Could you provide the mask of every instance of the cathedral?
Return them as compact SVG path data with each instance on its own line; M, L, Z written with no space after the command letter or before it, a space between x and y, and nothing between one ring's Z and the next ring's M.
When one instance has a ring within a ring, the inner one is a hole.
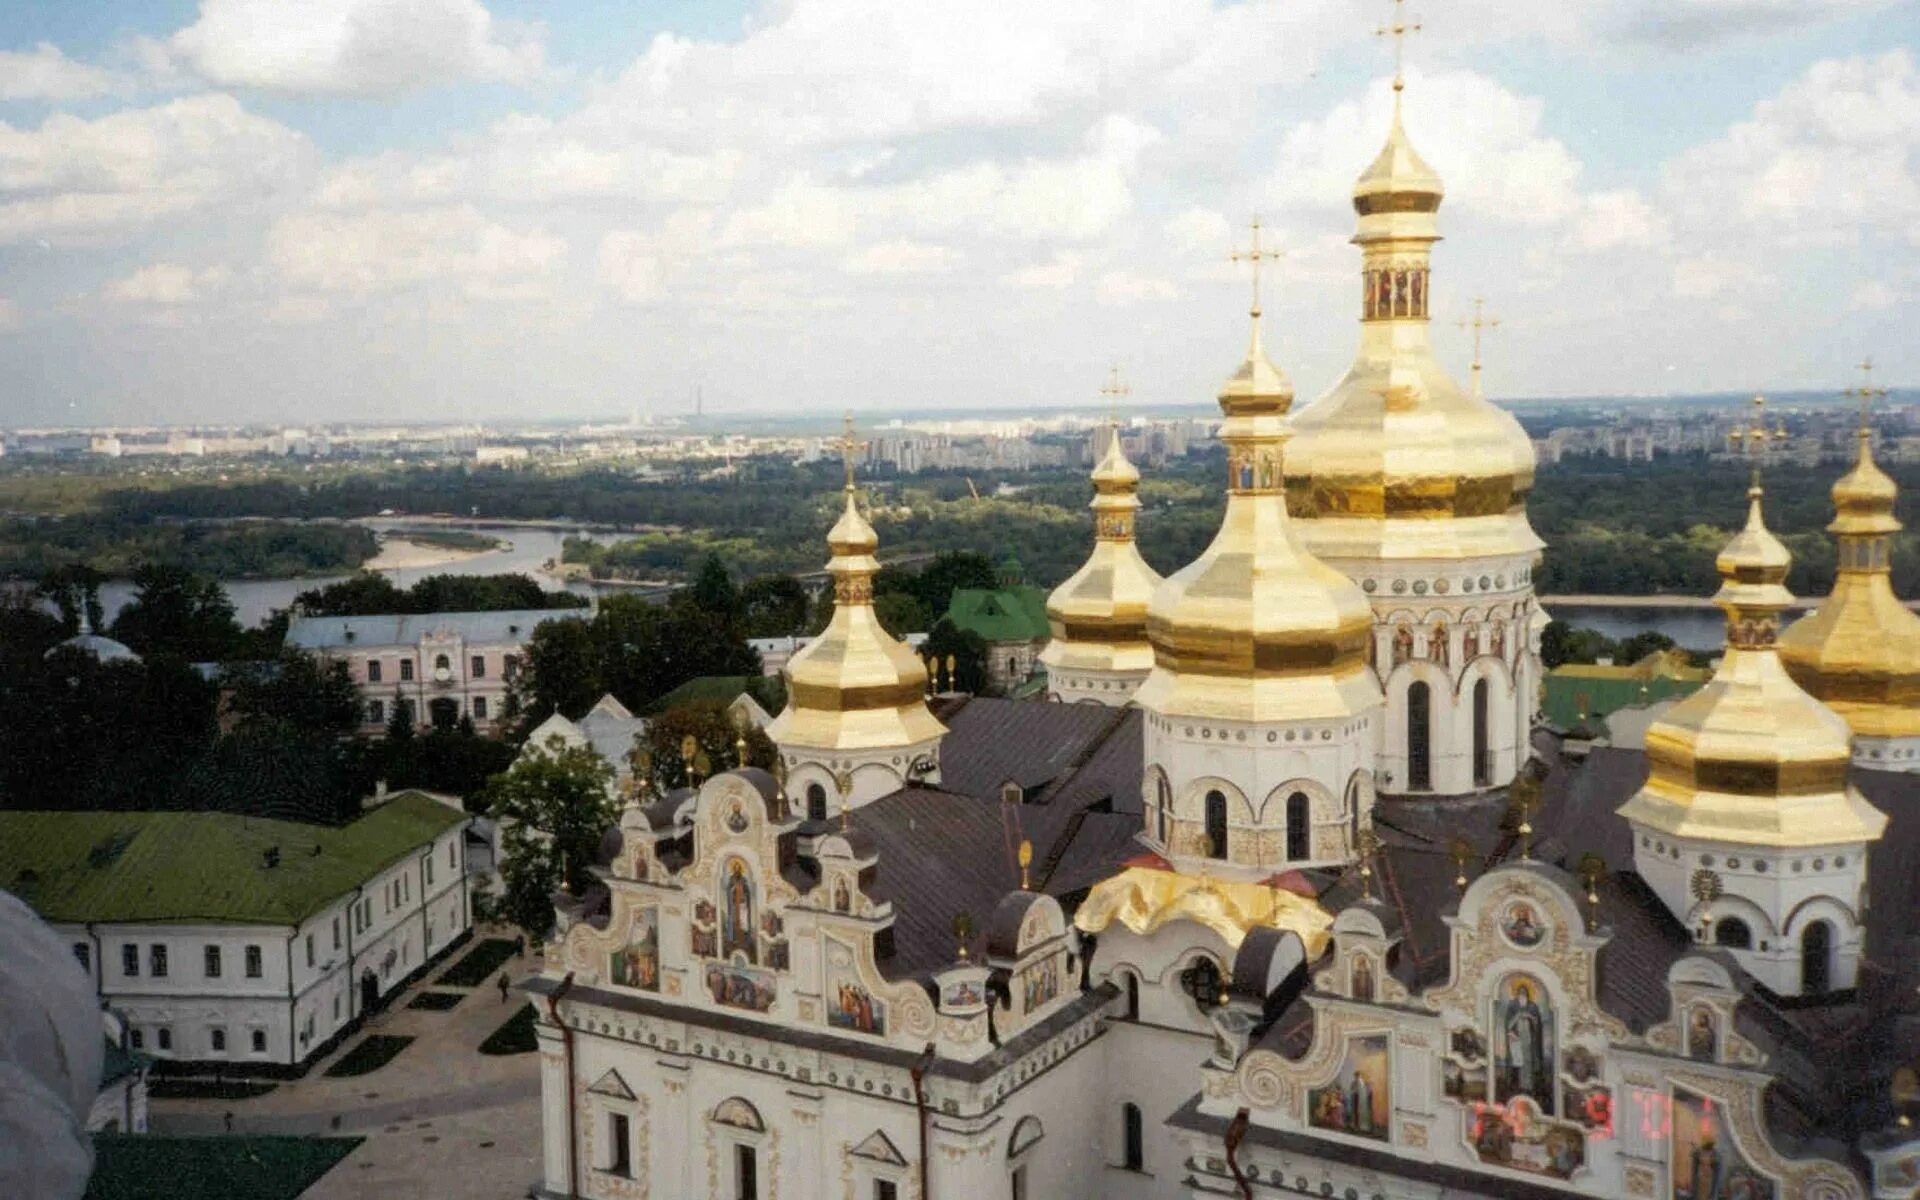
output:
M875 619L876 534L848 485L828 542L836 606L830 627L788 664L789 704L768 730L778 759L663 795L635 794L605 837L594 886L559 899L559 927L533 980L544 1095L541 1197L767 1200L1606 1197L1670 1200L1835 1200L1919 1196L1920 961L1910 927L1920 875L1920 623L1893 599L1887 568L1895 493L1863 433L1857 466L1834 488L1841 571L1832 596L1787 630L1789 550L1770 531L1757 475L1745 524L1717 556L1726 651L1711 682L1664 713L1638 749L1576 745L1536 720L1542 614L1531 581L1543 545L1527 521L1532 447L1514 419L1448 377L1430 350L1431 256L1444 187L1401 128L1399 79L1386 144L1353 189L1361 272L1359 346L1346 374L1297 413L1292 382L1263 346L1257 272L1247 351L1218 394L1228 469L1221 529L1197 559L1163 580L1134 546L1140 475L1113 436L1095 469L1091 557L1049 600L1048 703L932 694L925 666Z

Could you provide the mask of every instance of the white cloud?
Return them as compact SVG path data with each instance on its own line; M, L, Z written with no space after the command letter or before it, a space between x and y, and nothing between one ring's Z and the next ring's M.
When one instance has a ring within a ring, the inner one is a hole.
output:
M1911 290L1896 287L1882 280L1867 280L1855 288L1848 303L1849 310L1856 312L1878 312L1913 302L1917 295Z
M0 122L0 244L36 239L64 242L105 240L218 203L245 203L282 193L307 172L312 150L305 137L271 120L246 112L231 96L209 95L179 99L158 107L126 110L90 121L64 114L50 115L38 130L18 129Z
M15 101L27 100L70 101L124 93L131 89L132 82L126 75L69 59L58 47L42 41L30 52L0 50L0 100Z
M1182 253L1196 257L1210 253L1223 254L1228 252L1234 233L1232 225L1222 213L1209 208L1189 207L1170 218L1163 224L1163 233L1172 247Z
M295 287L321 292L374 293L447 283L474 297L514 298L552 273L567 254L565 241L542 230L516 231L488 219L470 205L412 211L374 211L352 214L307 211L280 218L267 234L267 258L282 280Z
M1744 281L1751 283L1755 274L1751 265L1736 260L1707 256L1695 256L1681 259L1674 263L1672 271L1672 289L1674 296L1683 299L1713 299L1728 292Z
M1870 13L1889 7L1895 0L1646 0L1609 0L1590 5L1595 10L1589 28L1595 33L1613 40L1652 43L1684 51L1724 39L1778 34L1840 18Z
M1574 243L1580 250L1601 251L1658 246L1666 242L1672 233L1668 219L1635 190L1623 189L1593 194L1585 198L1575 219L1573 234Z
M471 79L518 82L533 78L543 69L544 51L535 30L496 21L479 0L201 0L198 21L171 36L166 47L183 66L216 85L289 92L380 96Z
M870 245L843 260L842 269L854 275L893 275L939 273L953 270L962 262L962 255L948 247L900 239Z
M0 297L0 333L18 329L22 322L21 310L16 302L8 298Z
M223 289L232 279L231 269L220 265L197 270L177 263L159 262L142 267L129 275L109 282L103 289L104 296L112 300L131 304L180 305L199 301Z
M1113 270L1103 274L1096 285L1096 296L1101 303L1111 306L1127 306L1145 302L1176 299L1180 293L1178 287L1170 280L1123 270Z
M1002 276L1000 282L1004 285L1022 289L1038 289L1061 290L1071 286L1078 278L1087 258L1085 254L1072 251L1057 251L1047 260L1018 268Z

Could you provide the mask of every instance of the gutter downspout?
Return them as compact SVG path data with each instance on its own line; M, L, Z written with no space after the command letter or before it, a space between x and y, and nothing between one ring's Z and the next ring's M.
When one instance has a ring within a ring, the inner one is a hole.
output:
M563 1044L565 1073L567 1144L569 1200L577 1200L579 1195L578 1182L576 1112L574 1097L574 1044L572 1028L560 1018L557 1006L570 990L574 981L574 973L569 971L553 993L545 998L549 1017L559 1028Z
M1244 1107L1239 1109L1229 1123L1224 1136L1226 1161L1244 1200L1253 1200L1250 1185L1237 1161L1237 1152L1250 1127L1250 1111Z
M928 1146L928 1111L923 1083L926 1074L935 1059L935 1045L929 1042L919 1060L909 1072L913 1086L917 1118L919 1191L921 1200L931 1200L929 1187Z

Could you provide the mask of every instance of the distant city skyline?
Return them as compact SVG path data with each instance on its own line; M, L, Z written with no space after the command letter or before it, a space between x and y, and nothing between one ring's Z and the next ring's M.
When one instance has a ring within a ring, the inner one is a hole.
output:
M310 6L255 0L75 5L32 0L0 16L0 426L523 419L690 413L698 388L710 417L846 408L871 416L1095 406L1110 362L1122 363L1137 409L1205 404L1241 352L1246 288L1227 257L1256 212L1287 255L1268 275L1266 338L1305 403L1331 386L1352 354L1358 305L1349 186L1386 134L1391 56L1372 31L1393 14L1387 0L1217 4L1204 0L1067 0L982 20L978 7L858 0L551 6L524 0L346 0ZM1893 388L1920 380L1911 329L1920 313L1920 5L1908 0L1718 0L1677 12L1658 0L1463 1L1418 11L1426 28L1408 43L1407 129L1448 185L1434 278L1435 345L1464 382L1470 350L1458 322L1479 293L1503 324L1486 339L1486 390L1497 398L1841 389L1869 353Z

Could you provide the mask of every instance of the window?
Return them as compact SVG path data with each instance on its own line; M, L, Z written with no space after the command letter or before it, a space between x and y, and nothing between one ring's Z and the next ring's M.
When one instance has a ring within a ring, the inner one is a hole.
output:
M172 1047L171 1029L166 1027L158 1027L156 1031L156 1041L157 1049L164 1051L171 1051Z
M129 1040L132 1049L139 1050L144 1048L145 1039L143 1030L135 1028L130 1030Z
M897 1184L893 1181L875 1180L873 1195L874 1200L897 1200L898 1194Z
M434 861L431 855L423 857L424 882L425 886L431 887L433 882Z
M486 661L483 655L476 654L471 656L470 665L470 674L474 679L486 678Z
M818 783L808 785L806 794L807 812L808 819L814 821L823 821L827 819L827 799L824 787Z
M1220 859L1227 859L1229 850L1226 796L1217 790L1207 792L1205 799L1205 830L1209 856Z
M521 666L521 656L513 654L503 655L503 675L509 681L513 681L519 675Z
M1139 977L1130 972L1125 975L1126 1018L1132 1020L1139 1020Z
M444 677L451 673L450 657L443 653L435 656L435 671L437 676Z
M1809 995L1819 995L1828 991L1831 983L1831 955L1832 926L1823 919L1809 925L1802 937L1802 993Z
M486 697L475 697L472 701L472 715L475 720L483 721L488 719L488 703Z
M1011 1175L1011 1200L1027 1200L1028 1194L1026 1183L1026 1167L1022 1165L1014 1169Z
M628 1115L616 1113L610 1115L610 1130L609 1139L610 1161L608 1171L616 1175L632 1176L630 1122Z
M414 677L413 661L410 659L401 659L399 665L399 677L401 681L412 681Z
M217 945L209 945L204 948L204 968L205 978L214 979L220 978L222 971L222 954L221 947Z
M367 661L367 682L372 683L380 683L383 677L382 662L376 659Z
M219 1028L212 1028L209 1033L209 1042L212 1053L224 1054L226 1050L226 1030Z
M140 974L139 967L139 957L137 945L130 943L122 945L122 970L124 977L136 977Z
M337 1023L340 1018L340 1014L341 996L337 991L332 998L332 1014L331 1019Z
M1477 787L1491 786L1492 769L1489 739L1489 694L1487 681L1483 678L1475 683L1473 691L1473 762L1474 782Z
M1409 686L1406 697L1408 773L1408 789L1415 791L1431 790L1430 738L1430 715L1431 699L1429 685L1423 681L1416 681Z
M757 1180L757 1153L753 1147L739 1144L736 1148L735 1200L759 1200L759 1192Z
M1738 917L1726 917L1717 922L1715 940L1720 946L1737 949L1750 949L1752 945L1752 936L1749 926Z
M342 944L341 925L339 917L337 915L331 920L332 946L335 951L340 950Z
M72 948L74 956L81 967L91 973L91 966L90 944L86 943L73 943Z
M1311 809L1309 797L1303 792L1296 791L1289 796L1286 803L1286 854L1289 861L1302 861L1311 857Z
M250 1035L250 1043L253 1053L265 1053L267 1049L267 1036L265 1030L259 1029L253 1029ZM308 1030L311 1031L311 1017L309 1017Z
M368 701L368 721L374 723L385 723L385 709L384 702L379 700Z
M305 938L305 952L306 966L310 969L314 967L316 962L316 946L314 934L308 933Z
M1125 1169L1135 1171L1143 1170L1144 1156L1142 1111L1138 1105L1130 1102L1122 1106L1124 1161Z
M168 959L167 948L165 944L155 943L150 946L149 953L149 974L155 978L165 978L168 974Z
M247 945L244 950L245 972L247 978L253 979L262 978L262 951L258 945Z
M448 856L447 854L449 868L456 866L457 843L453 841L449 841L447 845Z

